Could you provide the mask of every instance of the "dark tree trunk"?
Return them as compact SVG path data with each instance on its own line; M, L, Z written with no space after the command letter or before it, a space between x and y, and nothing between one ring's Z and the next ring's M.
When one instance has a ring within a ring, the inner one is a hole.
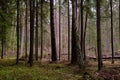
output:
M35 56L37 62L38 60L38 0L36 0L36 33L35 46Z
M43 0L41 0L41 58L40 58L42 61L43 53Z
M84 53L84 60L86 60L86 50L85 52L86 46L85 44L86 40L86 31L87 27L88 15L87 10L86 12L86 16L85 23L84 34L83 38L84 36L83 41L83 45L84 43L83 48L84 46L83 50L84 49L83 51Z
M70 5L69 0L68 1L68 60L70 60Z
M54 0L50 0L50 20L51 34L51 46L52 50L51 48L52 53L52 57L51 55L52 58L52 61L57 61L57 57L56 46L55 33L54 19Z
M20 39L19 35L20 29L19 31L20 25L19 21L20 23L20 11L19 13L20 9L20 5L19 0L17 0L17 53L16 64L20 63L19 62L19 56L20 50L20 46L19 42L20 44L19 37Z
M84 48L83 43L84 45L83 36L83 0L81 0L81 53L84 54Z
M6 54L6 35L5 26L2 26L2 42L1 40L2 48L1 59L3 59L5 54Z
M34 14L35 4L34 0L30 0L30 51L28 64L29 62L31 67L33 64L33 55L34 41Z
M77 36L77 32L76 29L77 31L76 18L76 0L72 0L72 47L71 60L71 64L77 64L77 55L78 57L77 50L77 38L76 40Z
M111 44L112 56L112 64L114 64L114 45L113 32L113 15L112 4L112 0L110 0L110 4L111 14Z
M76 11L77 13L76 9L77 11L76 6L77 8L76 3L77 0L72 0L72 44L71 48L72 46L71 60L71 64L78 64L80 68L83 68L83 58L80 48L80 38L77 25L77 18L76 14L77 16Z
M75 16L76 12L75 14L76 10L76 5L75 7L76 3L76 0L72 0L72 47L71 60L71 64L77 64L77 58L76 45L76 35L75 37L76 33L76 14Z
M60 61L61 49L61 0L59 0L59 59Z
M97 43L98 57L98 70L101 70L102 66L102 57L101 44L101 21L100 8L100 1L98 0L96 1L96 5L97 9L96 7L97 11L96 9L97 13L97 24L96 22L97 26Z

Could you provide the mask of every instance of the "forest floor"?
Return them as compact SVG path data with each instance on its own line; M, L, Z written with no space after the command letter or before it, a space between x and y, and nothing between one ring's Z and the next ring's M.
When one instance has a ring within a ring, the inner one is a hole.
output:
M97 70L97 62L92 60L89 63L87 62L84 68L85 69L80 70L78 66L68 64L68 62L49 63L42 63L42 64L38 62L34 62L34 66L33 67L29 67L29 65L26 65L25 62L21 61L18 65L13 64L15 63L15 60L13 59L3 59L5 60L0 60L0 80L105 80L102 78L106 78L106 80L120 80L120 61L118 60L114 63L116 64L111 64L111 61L104 61L103 64L104 62L103 68L99 73ZM116 77L113 79L111 78Z

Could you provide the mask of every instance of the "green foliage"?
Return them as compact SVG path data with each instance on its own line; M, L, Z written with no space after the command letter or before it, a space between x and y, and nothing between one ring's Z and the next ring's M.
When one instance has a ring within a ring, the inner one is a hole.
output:
M15 14L15 0L1 0L0 3L0 41L2 39L6 40L4 41L6 42L10 40L10 35L11 37L10 33L12 32L10 32L13 26L13 23L15 19L14 20ZM8 46L7 42L6 45L7 46Z
M0 80L76 80L77 78L68 67L62 64L42 64L44 65L40 64L37 64L32 67L28 67L23 64L22 62L18 65L13 65L14 61L15 60L0 60Z

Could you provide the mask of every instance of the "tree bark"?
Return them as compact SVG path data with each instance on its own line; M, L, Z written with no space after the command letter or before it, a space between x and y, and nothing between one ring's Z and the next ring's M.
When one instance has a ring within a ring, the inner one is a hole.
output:
M83 45L84 43L83 47L85 48L83 48L84 50L83 49L84 55L84 60L86 60L86 50L85 52L86 47L85 42L86 44L86 32L88 19L88 14L86 10L86 16L85 23L84 34L83 38L84 36L83 41Z
M101 21L100 8L100 1L98 0L96 1L96 5L97 9L96 7L97 15L97 24L96 22L97 26L97 43L98 57L98 71L100 71L102 67L102 57L101 44Z
M20 54L19 46L20 48L19 44L20 46L19 42L20 44L19 37L19 33L20 31L19 30L20 26L19 21L20 23L19 19L20 21L20 13L19 15L20 11L19 13L20 9L20 5L19 0L17 0L17 53L16 64L20 63L19 62L19 52Z
M28 4L29 4L28 0L26 0L26 17L25 24L26 28L25 26L26 31L26 35L25 48L25 58L27 62L28 53L27 48L28 50L28 41L27 43L28 39Z
M54 19L54 0L50 0L50 21L51 35L51 48L52 54L51 58L52 56L52 61L57 61L57 54L56 49L56 45L55 32Z
M42 61L43 53L43 0L41 0L41 58L40 58Z
M83 27L83 0L81 0L81 53L84 54L84 49L83 42L84 44L83 37L83 30L84 32Z
M37 62L38 60L38 0L36 0L36 33L35 46L35 56Z
M112 64L114 64L114 40L113 37L114 39L113 34L113 16L112 3L114 1L110 0L110 4L111 14L111 44L112 56Z
M68 60L70 60L70 4L69 0L68 1Z
M33 64L33 52L34 48L33 50L34 46L34 14L35 4L34 0L30 0L30 51L28 64L29 62L31 67Z
M60 57L61 53L61 0L59 0L59 61L60 59L61 55Z

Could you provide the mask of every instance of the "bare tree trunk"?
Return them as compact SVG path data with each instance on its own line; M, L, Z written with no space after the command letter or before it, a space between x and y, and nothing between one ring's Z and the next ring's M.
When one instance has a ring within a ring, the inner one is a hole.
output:
M1 59L3 59L5 54L6 54L6 35L5 26L2 26L2 42L1 40L2 48Z
M28 64L29 62L31 67L33 64L33 54L34 50L33 52L34 48L34 16L35 2L32 0L30 0L30 51Z
M17 53L16 64L20 63L19 62L19 52L20 54L19 47L19 42L20 44L19 39L19 26L20 28L19 24L20 20L19 22L20 18L19 12L20 14L19 10L20 12L20 5L19 0L17 0Z
M52 61L57 61L57 54L56 49L56 45L55 32L54 19L54 0L50 0L50 19L51 23L50 21L51 31L51 46L52 50L51 48L52 54Z
M114 46L113 33L113 16L112 3L114 1L110 0L110 4L111 12L111 43L112 55L112 64L114 64Z
M61 55L60 57L61 53L61 0L59 0L59 61L60 59Z
M84 51L83 41L84 43L83 38L83 30L84 32L83 27L83 0L81 0L81 53L84 54L84 53L83 49Z
M70 60L70 4L69 0L68 1L68 60Z
M84 60L86 60L86 50L85 52L86 46L85 44L86 40L86 31L87 27L88 15L87 10L86 12L86 16L85 23L84 34L83 38L84 36L83 41L83 45L84 43L83 48L84 46L83 50L84 49L83 51L84 53Z
M37 62L38 60L38 0L36 0L36 33L35 46L35 56Z
M25 28L24 30L23 19L24 19L23 16L24 18L23 14L24 16L23 12L21 12L20 17L20 30L21 28L20 33L20 56L22 56L24 51L23 52L24 44L24 32Z
M41 0L41 58L40 58L42 61L43 53L43 0Z
M101 22L100 24L101 20L100 9L100 1L98 0L96 2L97 6L96 4L97 9L96 7L97 15L97 43L98 57L98 70L100 71L102 67L102 56L101 43Z
M28 53L27 48L28 50L28 45L27 47L28 43L27 40L28 42L28 4L29 4L28 0L26 0L26 17L25 24L26 28L25 26L26 32L26 36L25 49L25 58L27 62Z

